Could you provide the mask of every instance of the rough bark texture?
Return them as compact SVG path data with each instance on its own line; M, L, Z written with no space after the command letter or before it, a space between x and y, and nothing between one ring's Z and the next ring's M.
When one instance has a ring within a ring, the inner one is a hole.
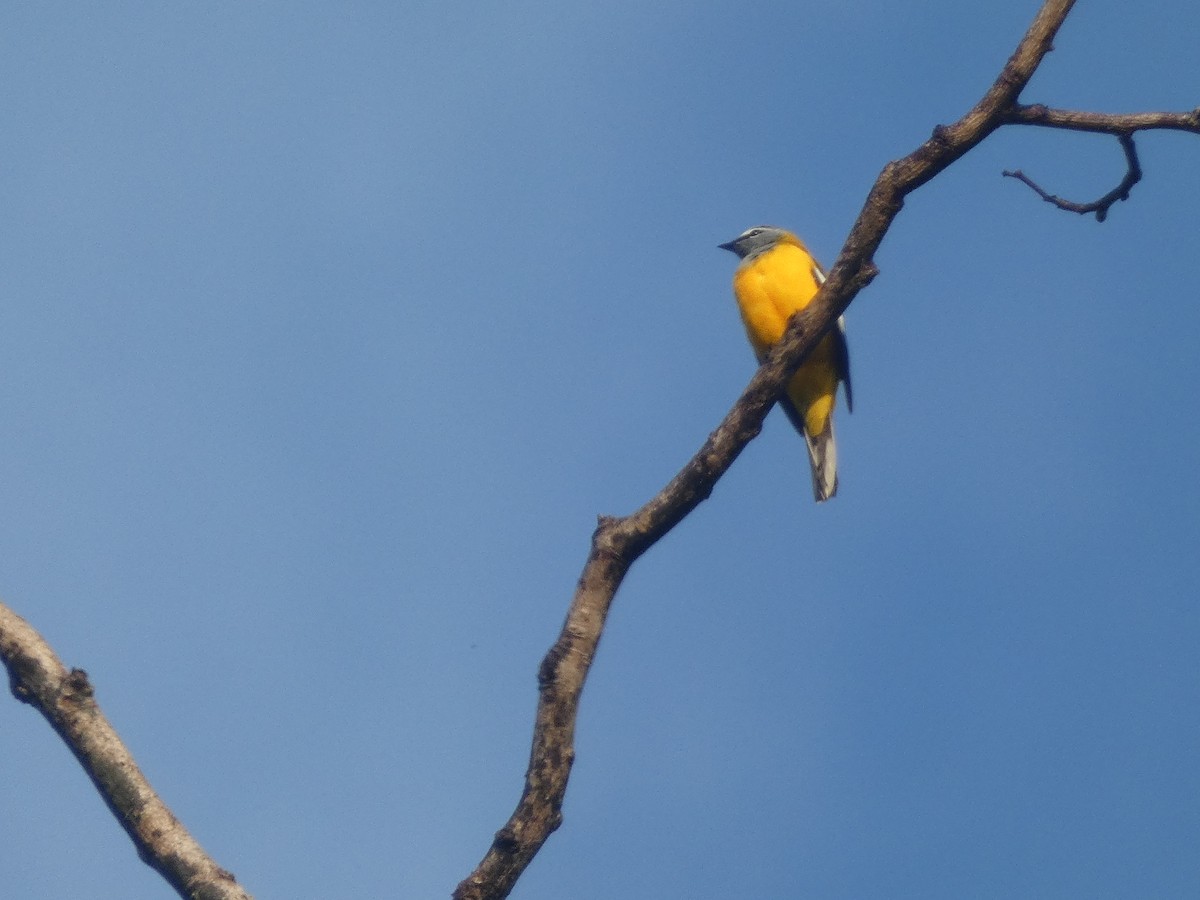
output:
M81 669L67 669L39 634L8 607L0 603L0 657L8 669L12 694L40 711L78 759L114 815L132 839L141 859L158 871L182 897L197 900L251 900L251 896L238 885L234 876L215 863L162 802L97 704L87 674Z

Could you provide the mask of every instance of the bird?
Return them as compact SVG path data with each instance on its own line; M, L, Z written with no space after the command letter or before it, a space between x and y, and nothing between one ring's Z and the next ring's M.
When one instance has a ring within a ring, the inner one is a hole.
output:
M791 316L812 302L826 276L801 239L785 229L772 226L754 226L720 247L737 255L740 261L733 278L733 291L746 332L760 365L765 359L771 347L781 339ZM814 498L819 504L835 496L838 488L837 455L833 418L838 385L843 383L847 410L853 411L852 392L844 318L840 316L835 327L827 332L789 382L779 404L806 444L810 461Z

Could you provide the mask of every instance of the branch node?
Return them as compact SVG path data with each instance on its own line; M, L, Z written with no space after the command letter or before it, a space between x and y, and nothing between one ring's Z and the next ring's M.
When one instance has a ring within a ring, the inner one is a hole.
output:
M507 826L494 833L494 846L502 852L511 852L519 843L518 839L514 832Z
M558 666L566 650L556 642L547 653L539 666L537 678L539 689L544 691L556 681Z
M73 668L64 680L62 687L62 696L75 702L82 700L91 700L94 696L94 689L91 685L86 671L80 668Z

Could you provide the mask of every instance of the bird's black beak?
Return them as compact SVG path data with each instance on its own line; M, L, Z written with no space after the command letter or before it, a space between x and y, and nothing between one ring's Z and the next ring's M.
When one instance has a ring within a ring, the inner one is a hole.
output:
M718 243L718 248L727 250L731 252L736 252L735 245L737 240L719 244Z

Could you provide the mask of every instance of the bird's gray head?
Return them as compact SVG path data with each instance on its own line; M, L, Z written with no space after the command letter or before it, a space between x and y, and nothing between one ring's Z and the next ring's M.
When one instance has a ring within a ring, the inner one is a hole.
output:
M756 226L747 230L731 241L717 245L722 249L730 250L740 258L744 259L758 254L774 246L782 240L790 237L789 233L783 229L772 226Z

